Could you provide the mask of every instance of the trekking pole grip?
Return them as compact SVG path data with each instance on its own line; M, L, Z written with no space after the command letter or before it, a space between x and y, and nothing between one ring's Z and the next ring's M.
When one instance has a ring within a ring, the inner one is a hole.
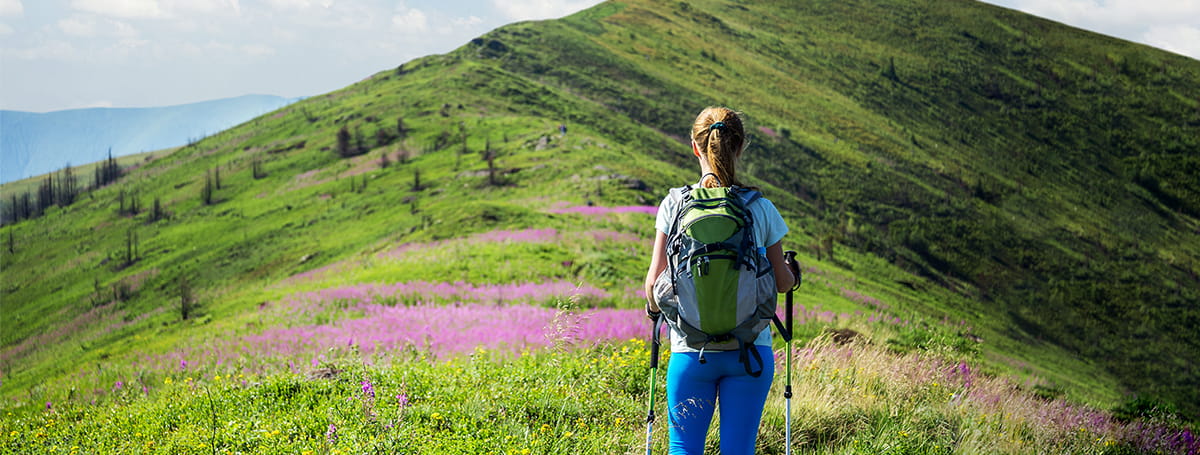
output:
M801 283L801 273L798 264L795 259L797 252L792 250L784 251L784 257L785 263L789 268L793 275L795 281L793 286L789 292L798 288Z
M659 333L661 327L662 313L655 314L651 324L652 328L650 343L650 368L655 369L658 367L659 359L660 340Z
M784 253L785 263L792 273L795 281L792 287L787 291L785 300L786 322L789 339L793 328L793 292L798 289L801 283L801 276L798 264L795 259L796 255L796 251L789 250Z

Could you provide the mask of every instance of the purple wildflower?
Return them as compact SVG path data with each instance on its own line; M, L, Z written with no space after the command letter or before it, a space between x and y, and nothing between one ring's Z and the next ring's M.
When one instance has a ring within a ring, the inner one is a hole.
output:
M336 445L338 438L337 432L337 428L334 423L330 423L325 436L327 441L331 445Z
M375 399L375 392L372 384L369 379L367 380L361 381L362 391L364 396L369 399Z
M404 408L408 406L409 402L408 397L406 393L401 393L396 395L396 399L398 404L400 408Z

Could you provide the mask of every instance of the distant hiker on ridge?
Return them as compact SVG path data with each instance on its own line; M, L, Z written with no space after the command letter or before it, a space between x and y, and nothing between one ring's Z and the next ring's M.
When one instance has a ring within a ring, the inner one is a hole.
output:
M746 147L746 136L740 115L725 107L708 107L697 116L691 130L692 154L697 158L701 175L697 184L671 190L659 206L653 252L645 283L648 315L655 321L665 320L669 327L671 349L666 384L669 424L669 450L672 455L704 453L705 438L719 399L720 403L720 453L726 455L753 454L762 413L775 372L770 326L777 294L793 289L798 280L786 259L780 242L789 229L774 204L755 189L745 187L736 176L736 162ZM653 398L651 394L651 424L653 420Z

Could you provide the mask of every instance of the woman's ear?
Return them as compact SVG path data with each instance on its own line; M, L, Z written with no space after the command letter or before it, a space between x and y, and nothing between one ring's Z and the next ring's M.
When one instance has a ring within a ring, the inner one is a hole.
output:
M691 143L694 155L698 158L700 156L700 152L698 146L694 140Z

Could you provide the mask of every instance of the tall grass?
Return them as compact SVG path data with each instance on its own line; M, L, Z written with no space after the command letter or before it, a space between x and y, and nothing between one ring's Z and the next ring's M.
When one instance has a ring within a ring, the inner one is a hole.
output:
M845 344L834 343L831 337L821 337L794 351L794 395L792 403L796 447L803 453L1143 453L1193 454L1200 448L1192 432L1176 422L1162 421L1121 422L1109 413L1062 400L1041 398L1026 385L979 372L975 363L922 352L900 354L862 339ZM781 377L776 376L776 393L767 405L766 437L768 445L779 439L784 405Z
M0 421L1 453L496 453L587 454L640 453L647 395L647 345L640 339L582 344L547 325L545 331L558 342L517 352L479 348L449 356L420 355L423 351L394 350L369 357L352 349L332 349L323 361L283 371L259 372L238 365L210 366L192 364L144 367L89 398L74 391L9 411ZM927 353L899 354L864 340L839 345L824 335L794 349L793 449L797 454L964 453L1194 454L1200 447L1190 432L1165 421L1120 422L1107 413L1061 401L1041 399L1009 381L977 372L972 364ZM784 453L784 350L777 353L777 374L759 434L759 453ZM666 422L652 434L656 452L665 451ZM622 324L644 330L645 320L630 314ZM709 447L715 449L719 421L710 432Z

